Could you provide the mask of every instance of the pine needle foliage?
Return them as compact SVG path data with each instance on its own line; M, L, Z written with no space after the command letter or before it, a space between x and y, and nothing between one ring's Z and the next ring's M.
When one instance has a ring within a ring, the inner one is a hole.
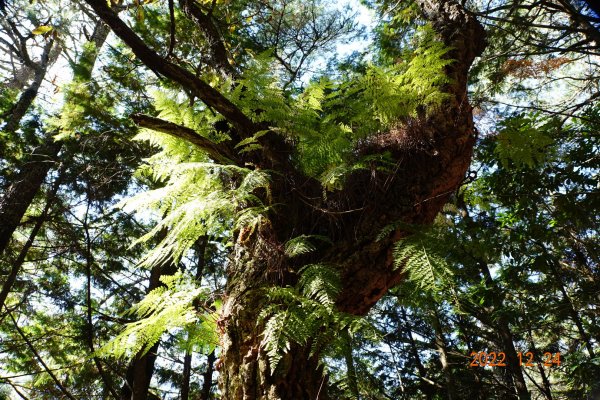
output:
M202 340L205 346L213 349L218 340L216 336L216 312L209 311L199 314L193 305L193 301L199 299L207 300L209 292L196 286L193 280L180 273L174 275L161 277L161 281L164 285L153 290L146 295L144 299L130 309L127 314L140 318L136 321L128 324L120 334L98 350L98 354L104 356L113 356L119 358L130 358L139 353L145 353L158 341L165 332L176 329L180 329L187 326L192 326L197 340Z
M372 338L378 333L364 319L337 311L335 304L335 299L341 288L341 284L338 272L331 266L316 264L303 267L298 284L294 287L278 288L271 288L267 294L269 305L261 312L259 322L264 323L263 338L261 345L265 350L269 360L272 372L275 371L284 354L290 351L292 343L310 348L309 357L318 354L324 355L328 353L337 354L342 353L347 344L338 333L345 329L350 333L359 332L368 332Z

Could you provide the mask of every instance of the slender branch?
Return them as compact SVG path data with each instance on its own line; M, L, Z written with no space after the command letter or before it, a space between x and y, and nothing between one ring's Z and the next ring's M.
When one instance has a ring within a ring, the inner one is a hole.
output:
M168 0L169 13L170 19L170 38L169 49L166 57L168 58L172 56L173 56L174 49L176 41L175 35L176 31L175 21L174 8L174 0Z
M206 153L209 157L215 161L228 164L242 165L230 149L224 145L215 143L197 133L197 132L190 128L144 114L134 114L130 116L138 126L150 129L167 134L185 140L194 145Z
M218 29L210 15L204 13L194 0L180 0L180 5L186 15L195 22L202 32L206 37L212 58L218 68L226 74L235 75L235 71L229 61L228 53L225 47Z
M18 390L17 386L14 384L8 379L2 379L11 386L14 391L18 394L21 399L25 400L29 400L29 398L25 396L22 392Z
M135 55L149 68L156 73L165 76L189 90L206 104L224 116L236 129L243 136L250 136L259 130L258 126L254 123L228 99L218 91L186 69L165 59L152 49L108 6L106 0L86 0L100 18L105 21L122 41L129 46Z
M71 400L76 400L70 392L65 388L47 365L43 360L33 345L29 340L23 331L18 325L17 322L7 307L5 306L8 315L12 321L16 330L26 343L28 347L34 355L38 361L49 375L64 395Z

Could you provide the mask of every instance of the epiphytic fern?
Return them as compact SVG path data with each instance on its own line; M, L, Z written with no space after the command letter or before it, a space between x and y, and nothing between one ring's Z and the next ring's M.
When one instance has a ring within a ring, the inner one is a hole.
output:
M160 278L164 285L153 290L145 296L143 300L129 310L128 314L136 316L139 320L127 324L125 329L115 338L98 350L99 354L107 356L124 357L131 357L140 352L146 352L157 342L166 331L177 329L194 324L202 331L202 337L208 346L214 347L218 340L216 336L216 313L210 310L201 313L196 310L193 304L194 300L200 298L208 299L208 293L195 285L191 279L184 277L180 272L172 276L164 276Z
M293 343L302 346L309 346L309 356L316 354L322 354L323 349L343 346L340 337L339 332L345 329L351 333L360 330L375 330L362 319L336 310L335 299L341 288L341 284L338 273L334 268L324 265L309 265L303 269L298 283L295 287L279 288L273 288L268 292L269 304L261 313L260 320L264 325L262 345L268 356L272 372L276 369L284 354L289 351Z

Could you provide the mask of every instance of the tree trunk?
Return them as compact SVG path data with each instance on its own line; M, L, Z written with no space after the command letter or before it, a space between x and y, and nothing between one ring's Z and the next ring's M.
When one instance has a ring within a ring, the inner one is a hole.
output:
M204 272L206 256L206 251L208 243L208 236L205 235L199 238L196 242L195 250L198 258L195 275L197 285L200 286ZM182 381L180 396L181 400L188 400L190 391L191 368L192 358L192 350L187 350L184 356L183 366ZM211 361L211 355L214 359L214 351L209 354L207 361L207 374L210 370L210 375L205 376L205 381L208 377L211 381L208 386L210 392L212 381L212 369L214 365L214 360ZM204 386L206 386L206 382L203 383L203 396L204 396ZM190 335L188 333L188 340L190 339ZM208 398L208 397L201 397L204 399Z
M23 246L15 260L11 262L11 269L2 286L0 293L0 310L2 310L6 300L15 283L20 270L26 258L28 253L44 223L45 223L51 208L54 203L61 181L64 170L62 167L57 178L48 194L44 208L33 227L26 242Z
M121 400L146 400L150 398L157 398L154 396L149 398L149 390L150 384L154 371L159 343L155 343L146 353L138 353L130 363L126 375L126 381L121 390Z
M322 186L285 163L285 159L273 157L257 162L262 169L285 168L285 173L273 177L271 188L272 203L280 205L279 209L252 229L243 229L237 233L232 259L228 270L227 295L219 322L223 350L220 361L220 386L223 399L325 399L327 382L318 360L318 354L309 357L310 349L293 343L273 372L261 343L262 328L258 322L260 313L267 305L266 291L271 287L295 285L300 267L311 263L332 266L339 271L343 286L336 303L339 311L362 316L393 286L401 280L402 268L395 268L392 255L393 243L408 234L400 229L382 240L375 240L383 227L394 221L416 224L430 224L448 198L461 183L470 162L475 137L471 109L466 94L467 72L474 58L484 50L484 32L480 25L454 1L420 1L424 16L431 22L445 44L452 48L448 56L454 60L445 70L450 82L445 89L451 98L434 113L411 120L405 130L380 135L356 150L365 155L390 152L398 163L397 173L373 170L353 172L348 178L344 189L322 196ZM283 250L285 242L301 234L324 234L332 240L333 245L328 249L318 251L300 260L287 258ZM264 144L274 150L272 154L288 154L290 149L275 137L270 137ZM406 146L406 137L423 144L415 148Z
M31 65L35 72L33 81L29 87L23 91L18 100L7 114L8 116L6 124L3 128L4 131L8 133L15 133L19 127L23 118L24 117L36 98L40 87L46 75L48 68L54 60L49 57L54 45L54 40L49 40L44 47L41 59L39 63L33 63Z
M90 219L89 212L92 201L88 199L87 207L83 221L83 226L85 241L85 246L84 250L85 254L86 288L86 328L85 330L86 342L99 375L104 385L107 395L109 392L113 399L118 399L118 395L109 376L106 372L99 357L95 355L95 329L93 321L92 292L92 269L96 264L93 252L93 240L90 234L89 223Z
M126 373L125 380L121 389L120 400L138 400L157 399L157 397L149 392L151 380L155 370L155 364L160 344L159 340L146 352L139 351L129 363ZM159 278L166 276L176 273L177 269L177 265L170 259L166 259L163 264L156 265L151 270L147 289L146 293L164 285ZM161 241L166 235L166 229L158 233L158 237Z
M145 400L151 398L155 398L155 396L149 397L149 390L152 377L154 373L155 363L160 342L156 342L146 353L139 352L130 362L126 374L126 380L121 389L121 400ZM164 266L158 265L151 270L147 293L162 285L159 277L171 274L175 272L175 266L172 262Z
M180 400L188 400L189 397L190 387L191 371L192 353L189 351L187 351L184 356L182 377L182 381L180 393ZM189 335L188 338L189 341Z
M508 322L501 313L496 322L495 326L503 346L503 351L505 352L507 360L507 368L510 372L514 380L515 387L519 400L530 400L531 396L527 388L524 375L520 365L518 355L514 345L514 338ZM487 264L483 262L478 262L483 277L489 290L494 311L501 311L504 307L503 301L499 294L503 292L494 281L488 268Z
M259 315L268 303L266 292L269 288L295 285L301 266L311 263L325 264L338 270L343 286L336 302L338 311L363 316L393 286L401 280L402 270L394 266L392 251L394 243L409 233L399 229L385 238L377 240L382 228L395 221L416 224L429 224L462 182L470 162L476 135L467 94L467 75L474 58L480 55L485 46L485 33L481 25L455 1L417 0L425 19L431 22L440 39L449 47L448 58L454 60L443 70L449 82L443 89L449 96L446 102L428 114L401 121L404 127L379 134L357 145L356 153L364 156L388 153L395 159L397 169L393 172L376 169L357 170L350 174L343 189L323 195L323 187L316 179L306 176L293 160L293 144L271 130L259 139L262 151L246 155L240 164L273 171L269 198L262 196L265 204L277 204L259 225L236 232L226 288L226 297L219 322L221 336L220 385L223 399L326 399L326 379L317 354L310 356L309 348L293 344L274 372L271 368L261 343L262 337ZM231 125L231 138L248 138L270 125L256 123L214 88L182 66L163 58L130 29L102 0L85 0L95 11L150 69L183 87L224 117ZM303 235L327 235L333 244L304 258L290 259L284 254L284 244L291 239Z
M211 400L211 391L213 384L213 376L215 364L217 358L214 350L207 357L207 366L206 370L203 375L203 383L201 391L201 395L200 400Z
M44 181L49 171L55 164L63 143L55 141L52 133L46 132L42 142L25 160L13 182L0 199L0 254L3 253L10 239ZM45 49L41 64L36 69L36 76L31 87L25 91L12 111L8 122L4 129L6 131L16 130L23 116L34 100L49 63L51 44ZM89 71L87 75L89 79L100 49L108 36L109 30L102 22L97 22L90 41L95 47L84 51L75 69L81 69Z
M427 371L422 362L417 345L413 336L412 328L411 328L408 317L404 308L400 307L400 315L404 322L403 324L407 334L407 338L410 345L410 353L414 360L417 369L420 389L427 400L431 400L435 394L437 384L427 377Z
M55 141L52 137L47 137L42 144L35 149L31 155L27 158L13 182L8 188L0 200L0 254L4 251L12 235L19 225L29 206L42 185L50 169L55 166L58 154L63 144Z
M538 371L542 380L543 387L540 387L540 391L543 393L547 400L553 400L553 398L551 389L551 385L542 362L538 359L536 363L538 368ZM530 327L528 327L528 337L529 347L533 353L537 355L540 354L536 346L535 345L535 341L533 337L532 332Z
M221 330L222 346L219 371L221 395L223 400L244 399L262 399L266 400L285 399L327 399L325 378L317 357L309 357L309 349L292 343L291 348L282 358L274 372L271 370L267 355L261 345L262 328L258 323L260 311L267 307L265 292L272 284L277 282L278 270L274 268L283 258L281 251L272 245L273 231L270 223L266 222L256 228L252 238L245 238L244 231L240 233L234 256L235 263L231 266L227 287L227 296L218 325Z
M446 383L446 393L448 400L456 400L459 398L456 393L456 388L453 375L449 364L446 340L445 339L439 313L436 305L434 304L432 314L432 323L435 333L435 345L440 357L440 362Z

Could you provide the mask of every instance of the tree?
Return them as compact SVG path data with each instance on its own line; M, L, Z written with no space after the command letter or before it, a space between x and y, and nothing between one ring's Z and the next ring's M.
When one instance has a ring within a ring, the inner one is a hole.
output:
M199 77L174 58L168 59L155 51L101 0L87 0L94 11L149 69L184 89L204 103L202 113L215 112L221 121L202 129L213 129L226 140L213 141L183 124L143 115L133 116L138 125L185 139L216 163L205 166L207 170L217 168L246 176L236 191L249 188L246 195L256 199L239 204L252 224L241 222L235 230L231 264L228 270L227 295L219 322L222 335L220 386L223 398L314 398L322 391L323 383L318 351L311 351L312 343L290 343L291 350L275 365L264 350L262 331L255 323L268 301L266 294L271 288L297 284L302 265L319 264L332 268L341 276L335 307L338 311L356 315L364 315L388 288L399 282L402 270L393 267L390 254L393 243L406 233L400 228L381 240L376 238L383 227L393 221L429 224L451 194L459 185L469 164L475 135L466 93L467 73L472 62L484 49L484 34L480 25L457 4L450 2L423 2L419 4L421 15L432 24L432 31L424 34L426 50L415 54L404 75L404 84L386 93L384 70L367 71L363 88L357 83L335 85L324 80L312 86L305 106L302 97L288 95L280 89L268 94L256 92L264 89L251 80L260 77L244 74L247 65L232 65L223 48L232 48L227 36L219 37L219 8L181 3L206 38L210 59L219 63L203 65L217 74L216 84L230 86L234 96L229 96L207 83L208 73ZM285 120L293 116L275 114L303 106L319 116L305 122L317 129L331 129L331 123L347 124L349 141L338 144L346 154L333 154L343 162L336 164L330 160L309 160L309 151L320 151L308 132L297 131L282 135L278 130L286 131ZM332 244L299 262L281 251L292 238L303 236L319 235L327 237ZM351 127L357 123L351 109L335 114L338 104L354 97L359 107L370 99L376 102L369 118L371 125ZM174 210L163 225L176 224L163 243L183 242L180 231L182 222L174 220L181 211ZM443 85L410 74L436 69L445 76ZM393 169L378 168L376 158L386 156ZM235 149L253 142L260 147L242 152ZM233 68L226 81L217 77ZM387 111L381 102L396 102ZM258 203L267 211L256 215ZM402 91L415 100L404 100ZM263 96L274 96L271 105ZM366 165L358 168L359 156ZM451 49L446 52L436 40ZM332 101L322 96L327 90ZM427 61L438 64L420 66ZM343 177L341 169L345 167L348 171Z
M6 255L0 262L3 284L0 320L0 385L25 398L233 398L511 399L585 397L597 390L598 352L597 306L598 277L597 240L597 145L598 106L594 104L598 21L589 2L364 1L379 17L369 49L340 57L335 47L362 35L351 9L336 9L318 0L234 0L124 3L99 0L71 1L67 10L50 0L27 5L5 19L1 61L11 88L1 91L0 104L7 122L0 143L6 155L0 163L0 182L6 203L23 201L20 208L0 207L13 221L6 231ZM41 142L60 147L53 166L30 179L14 173L28 165L27 153ZM21 68L22 37L34 62L42 66L47 43L59 43L62 56L52 64L48 56L45 77L12 75ZM74 71L73 82L55 87L64 104L52 107L53 74L66 61ZM37 81L38 92L23 109L13 107ZM100 32L104 48L91 45ZM503 354L507 366L492 365ZM16 10L17 0L1 8ZM562 94L555 88L570 85ZM213 380L218 370L219 390Z

